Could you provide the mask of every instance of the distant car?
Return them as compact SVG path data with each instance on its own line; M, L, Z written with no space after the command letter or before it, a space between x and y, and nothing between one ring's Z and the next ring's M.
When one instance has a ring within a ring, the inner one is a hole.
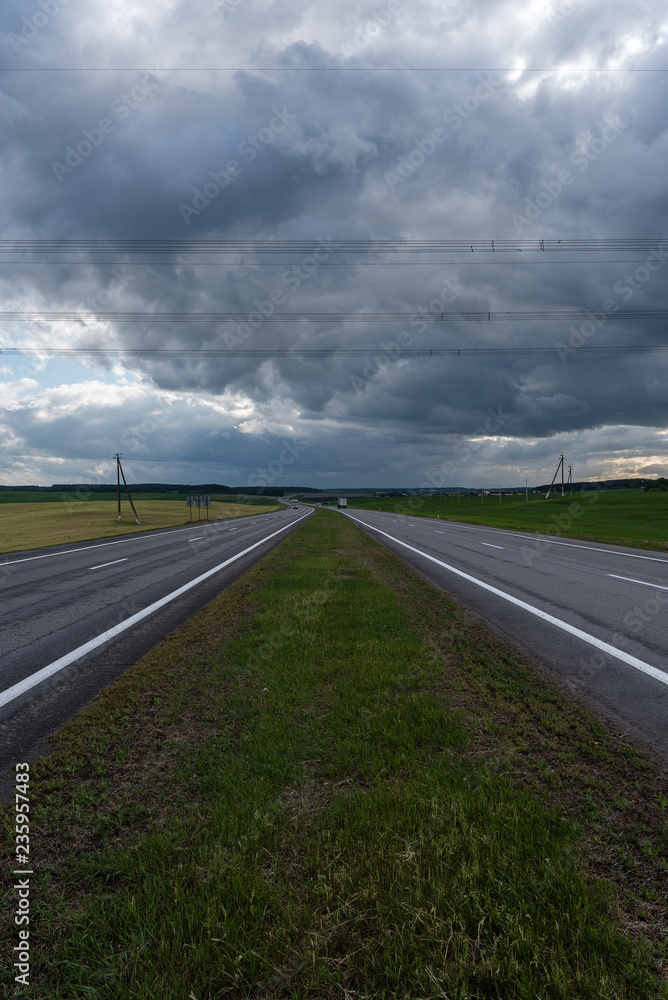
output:
M292 507L294 509L299 509L299 505L297 504L293 504Z

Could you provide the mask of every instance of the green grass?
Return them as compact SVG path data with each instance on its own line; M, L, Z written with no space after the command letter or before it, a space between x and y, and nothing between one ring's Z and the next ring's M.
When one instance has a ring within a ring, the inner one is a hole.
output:
M486 497L482 502L480 496L450 496L383 498L349 501L349 509L380 510L427 517L436 517L469 523L646 548L664 550L668 548L668 493L647 493L637 490L568 493L564 498L554 492L548 501L542 496L529 496L528 502L518 496Z
M140 520L140 526L136 523L126 496L122 501L120 523L117 518L117 501L108 499L97 503L89 503L80 500L45 503L21 503L0 505L0 554L61 544L136 533L149 530L157 530L190 523L189 509L183 497L178 504L171 500L151 500L139 493L133 500ZM284 508L280 504L248 505L215 501L213 497L208 520L218 520L221 512L224 519L255 515ZM206 509L200 509L201 520L206 522ZM193 522L198 521L198 510L193 508Z
M60 732L56 754L32 767L33 973L25 1000L274 998L471 998L650 1000L668 996L658 965L665 959L665 901L642 897L641 887L659 886L666 869L665 777L552 687L481 625L344 519L319 512L199 615L145 658ZM9 960L0 981L13 996Z

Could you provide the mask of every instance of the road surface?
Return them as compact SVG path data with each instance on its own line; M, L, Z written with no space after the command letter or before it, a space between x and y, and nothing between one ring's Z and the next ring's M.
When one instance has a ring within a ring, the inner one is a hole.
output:
M428 579L460 601L554 671L593 709L668 758L668 555L652 551L388 513L348 510L346 515L378 541L386 545Z
M308 508L289 509L224 521L197 522L188 527L8 554L0 559L0 767L17 760L20 754L34 754L43 740L171 632L175 630L279 543L312 513Z

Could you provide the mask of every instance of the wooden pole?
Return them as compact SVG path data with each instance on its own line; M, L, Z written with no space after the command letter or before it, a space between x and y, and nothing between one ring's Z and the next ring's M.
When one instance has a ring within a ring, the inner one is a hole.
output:
M121 522L121 503L120 480L120 455L118 452L115 457L117 462L117 493L118 521Z
M137 525L140 525L140 522L132 500L128 486L122 468L120 461L120 455L118 463L128 497L132 510L134 514Z

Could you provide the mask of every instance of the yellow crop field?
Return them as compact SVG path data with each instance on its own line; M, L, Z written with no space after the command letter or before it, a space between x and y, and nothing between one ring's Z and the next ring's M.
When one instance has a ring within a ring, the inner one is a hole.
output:
M127 499L122 504L122 521L117 521L117 501L63 501L51 503L9 503L0 505L0 554L67 543L135 533L148 530L171 527L189 523L189 511L184 501L144 500L140 498L134 502L141 524L137 527ZM250 505L212 501L209 511L209 521L219 520L220 512L223 519L251 516L278 509L276 504ZM197 522L197 510L193 508L193 520ZM201 509L202 524L207 514Z

